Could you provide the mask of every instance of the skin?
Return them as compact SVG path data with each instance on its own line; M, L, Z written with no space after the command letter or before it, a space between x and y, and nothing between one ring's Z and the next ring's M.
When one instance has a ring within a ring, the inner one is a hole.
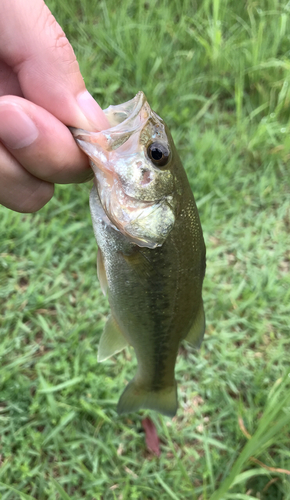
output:
M67 128L69 126L84 128L91 131L97 131L108 128L109 124L102 110L87 91L73 50L60 26L42 0L1 0L0 7L0 203L11 209L21 212L35 212L50 200L54 191L54 183L84 182L92 176L87 157L80 151Z

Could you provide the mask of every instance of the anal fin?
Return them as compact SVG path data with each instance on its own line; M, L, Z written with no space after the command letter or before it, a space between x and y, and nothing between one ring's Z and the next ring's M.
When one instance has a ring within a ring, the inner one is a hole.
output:
M123 335L116 321L113 316L109 316L107 321L102 335L100 341L98 351L98 361L101 362L109 358L124 349L128 345L127 341Z
M204 312L203 301L201 301L201 304L195 319L185 339L188 342L195 348L199 348L203 339L204 334L205 330L205 316Z

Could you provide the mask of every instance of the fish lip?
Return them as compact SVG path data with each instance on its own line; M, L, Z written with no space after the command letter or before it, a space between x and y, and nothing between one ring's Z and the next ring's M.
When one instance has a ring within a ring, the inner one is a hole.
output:
M129 122L134 120L139 114L142 108L147 100L145 95L143 91L139 91L133 98L126 102L118 105L111 105L107 108L103 110L106 116L112 112L116 112L121 109L129 108L130 104L133 104L131 111L124 120L120 122L116 125L109 128L103 131L104 132L113 130L116 131L121 128ZM136 125L133 129L135 130Z
M134 122L135 118L139 115L140 111L145 103L146 103L147 99L143 91L139 91L135 96L135 97L124 103L117 105L111 105L103 110L103 111L109 120L108 116L112 113L117 113L119 109L129 108L132 102L133 106L131 112L127 114L127 117L122 121L113 126L106 129L91 131L90 134L103 134L107 135L107 133L116 132L120 131L123 127L128 125L129 122ZM83 129L69 126L68 127L75 139L81 138L83 134L89 133ZM130 128L125 132L129 133L132 131ZM136 129L136 125L134 125L134 132ZM145 123L141 123L142 128Z
M111 105L107 108L103 110L108 120L112 125L110 128L99 131L87 131L83 129L72 127L68 127L78 145L85 153L89 157L91 166L95 173L99 170L105 172L112 172L115 170L109 167L108 162L102 162L102 160L96 163L94 156L94 146L99 155L103 154L105 155L114 150L128 140L130 136L143 128L149 118L149 114L146 106L147 100L145 94L140 90L134 98L124 103L119 104L115 106ZM126 119L116 123L116 115L120 112L126 115Z

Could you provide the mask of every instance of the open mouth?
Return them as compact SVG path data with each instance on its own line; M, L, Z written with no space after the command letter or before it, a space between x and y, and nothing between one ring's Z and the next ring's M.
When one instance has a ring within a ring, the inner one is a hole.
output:
M122 136L126 137L130 136L131 133L144 126L144 121L146 121L148 117L148 113L146 109L142 110L142 108L146 102L146 95L141 91L132 99L124 103L117 105L111 105L107 108L103 110L111 126L110 128L99 132L86 132L85 130L72 127L69 128L72 134L77 141L81 141L93 143L99 143L100 136L106 137L108 142L112 142L113 137L118 144L117 147L122 143ZM117 149L115 147L111 149Z
M120 129L122 124L122 128L130 129L133 124L135 131L136 123L135 123L136 117L140 122L140 112L146 101L146 95L141 91L136 94L134 98L126 102L116 106L112 105L105 109L104 112L109 122L115 130Z

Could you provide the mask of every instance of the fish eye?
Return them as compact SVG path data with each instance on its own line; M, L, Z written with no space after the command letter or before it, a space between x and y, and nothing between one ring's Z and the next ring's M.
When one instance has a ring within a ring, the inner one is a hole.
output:
M160 143L156 142L151 144L150 144L147 150L147 153L150 159L153 163L155 165L159 167L164 166L168 163L170 155L170 151L167 148L167 147Z

